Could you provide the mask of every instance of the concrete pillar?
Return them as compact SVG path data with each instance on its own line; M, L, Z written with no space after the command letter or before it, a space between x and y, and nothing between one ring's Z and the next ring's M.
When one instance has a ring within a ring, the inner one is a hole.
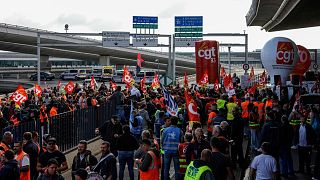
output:
M43 55L41 55L40 60L40 70L43 71L50 71L51 69L51 62L49 62L49 56Z
M110 66L111 65L110 60L110 56L105 56L101 55L99 58L99 64L103 66Z

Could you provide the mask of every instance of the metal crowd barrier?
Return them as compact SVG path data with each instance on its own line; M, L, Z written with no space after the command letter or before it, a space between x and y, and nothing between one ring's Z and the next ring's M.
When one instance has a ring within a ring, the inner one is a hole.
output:
M65 112L57 115L51 118L48 123L41 126L40 121L23 122L18 125L5 128L4 131L11 131L14 135L14 141L23 141L23 133L29 131L37 131L39 134L39 143L42 144L42 136L45 134L49 134L57 139L57 143L61 152L65 152L74 148L77 146L80 140L87 140L87 141L96 137L95 128L99 127L106 121L110 120L111 116L115 114L115 104L112 100L107 102L100 105L101 106L90 107L73 111Z

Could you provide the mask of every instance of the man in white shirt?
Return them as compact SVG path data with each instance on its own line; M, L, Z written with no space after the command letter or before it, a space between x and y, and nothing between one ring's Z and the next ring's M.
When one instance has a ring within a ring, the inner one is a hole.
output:
M276 179L276 173L277 171L276 162L275 158L274 158L270 155L269 154L271 150L271 144L268 142L264 142L261 147L262 151L262 154L255 157L252 162L250 168L250 175L252 179L261 180L267 180Z

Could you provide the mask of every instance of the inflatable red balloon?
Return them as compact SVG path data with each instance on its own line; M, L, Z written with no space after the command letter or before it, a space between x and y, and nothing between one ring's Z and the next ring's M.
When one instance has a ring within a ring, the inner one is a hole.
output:
M303 75L309 68L311 64L311 56L309 50L304 47L300 45L297 45L298 50L300 59L299 60L295 66L293 72L292 70L292 74L297 75Z

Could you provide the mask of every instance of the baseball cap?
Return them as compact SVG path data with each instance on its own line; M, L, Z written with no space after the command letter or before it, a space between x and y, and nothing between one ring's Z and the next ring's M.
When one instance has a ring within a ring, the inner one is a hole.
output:
M57 142L56 139L57 138L51 137L48 139L48 143L51 142L57 143L55 142Z

